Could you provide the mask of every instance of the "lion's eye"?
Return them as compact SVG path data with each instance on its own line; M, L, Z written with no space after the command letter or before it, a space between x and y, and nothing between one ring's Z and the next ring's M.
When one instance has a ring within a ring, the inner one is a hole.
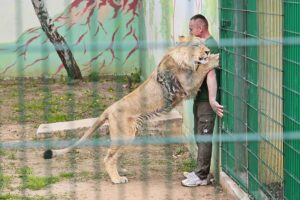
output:
M205 51L205 52L208 56L210 53L210 51Z
M202 61L207 60L207 57L199 57L199 60Z

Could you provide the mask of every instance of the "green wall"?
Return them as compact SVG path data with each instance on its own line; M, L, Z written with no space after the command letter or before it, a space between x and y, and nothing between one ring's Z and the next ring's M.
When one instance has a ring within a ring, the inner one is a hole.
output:
M139 26L139 18L143 18L143 13L140 13L140 1L136 0L127 1L125 5L121 6L116 3L112 4L105 1L95 1L93 4L88 1L78 1L74 0L62 13L53 18L55 26L60 34L64 37L71 49L78 64L84 75L90 74L92 67L96 66L96 70L100 70L100 74L121 74L128 73L140 68L139 58L139 38L140 32L143 28ZM61 63L53 46L43 32L40 27L33 27L22 33L14 43L4 43L0 44L0 77L11 77L18 76L20 70L26 76L57 75L66 74L64 69L62 68ZM18 62L22 64L22 68L16 68ZM32 10L27 12L33 12Z

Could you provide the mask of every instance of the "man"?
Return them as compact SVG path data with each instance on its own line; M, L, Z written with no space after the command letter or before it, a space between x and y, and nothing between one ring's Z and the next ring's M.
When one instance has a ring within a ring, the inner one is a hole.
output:
M193 111L194 115L194 127L195 134L205 135L209 134L212 135L214 126L215 116L214 111L219 117L223 117L223 106L217 102L217 75L215 70L211 70L207 75L206 79L203 83L194 101L194 107ZM197 166L194 171L189 173L185 171L184 176L187 178L181 181L183 186L191 187L201 185L207 185L209 182L208 177L210 169L211 156L212 150L212 142L202 143L197 141L198 151L197 162ZM190 34L193 36L198 37L204 40L204 44L210 49L211 53L218 53L218 47L217 43L210 33L208 29L208 22L206 18L201 14L197 14L190 19L189 26Z

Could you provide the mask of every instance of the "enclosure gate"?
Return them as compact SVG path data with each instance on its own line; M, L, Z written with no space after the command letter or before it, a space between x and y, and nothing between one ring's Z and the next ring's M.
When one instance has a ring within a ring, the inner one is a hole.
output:
M239 141L233 142L223 142L221 147L222 169L227 173L245 190L255 199L299 199L300 183L300 172L298 167L300 163L299 142L296 131L299 131L300 114L299 84L299 48L297 36L299 36L300 29L297 25L297 14L300 10L300 2L275 0L253 1L247 0L220 0L220 24L222 63L222 82L221 86L222 102L225 107L225 113L222 123L222 135L234 138L235 134L242 133Z

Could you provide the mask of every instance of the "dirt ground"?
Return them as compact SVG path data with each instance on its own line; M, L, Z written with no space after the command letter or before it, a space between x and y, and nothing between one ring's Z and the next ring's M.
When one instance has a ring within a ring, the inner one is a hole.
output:
M0 199L82 199L87 200L92 199L115 200L137 200L148 199L159 200L172 199L177 200L200 199L210 200L215 199L229 200L234 198L223 192L221 188L213 184L206 186L191 188L181 186L182 172L190 166L186 164L190 158L186 147L181 144L159 145L148 145L130 146L120 161L120 165L127 170L120 170L129 178L129 183L118 185L112 184L103 168L103 160L107 147L82 147L65 156L49 160L44 160L41 155L45 149L31 146L40 142L46 142L50 139L57 141L68 139L69 137L50 136L46 138L37 137L35 133L39 124L44 123L87 118L97 116L109 105L130 91L125 87L127 82L113 79L103 79L96 83L86 81L69 85L62 81L43 81L39 80L13 81L0 81L0 106L1 110L0 117L0 140L3 146L9 142L28 142L27 146L21 146L25 143L20 144L18 148L0 148ZM43 187L43 177L50 177Z

